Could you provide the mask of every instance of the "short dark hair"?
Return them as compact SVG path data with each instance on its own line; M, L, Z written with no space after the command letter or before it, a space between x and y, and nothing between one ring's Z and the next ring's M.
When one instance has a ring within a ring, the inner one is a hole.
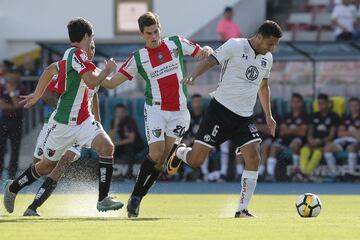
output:
M68 26L67 24L69 38L71 42L71 43L78 42L79 42L84 38L85 34L87 34L91 37L93 33L93 31L91 23L87 20L81 17L77 17L69 21Z
M292 98L297 98L302 101L303 101L303 96L301 94L297 93L293 93L292 96Z
M233 12L233 8L228 6L227 6L224 11L224 13L229 12Z
M329 102L329 96L327 94L321 93L320 93L317 98L319 99L317 100L324 100Z
M356 102L360 103L360 99L356 97L352 97L347 101L352 102Z
M142 15L138 18L138 24L140 32L143 32L145 27L151 26L155 24L160 28L161 28L160 19L159 15L158 15L150 11Z
M197 94L193 94L191 97L191 99L198 98L202 98L202 96L200 94L196 93Z
M122 108L126 110L127 109L125 105L122 103L118 103L115 107L115 109L120 108Z
M258 28L257 33L262 35L263 36L267 38L272 36L276 38L281 38L282 36L282 30L280 26L275 22L270 20L265 20L263 24Z

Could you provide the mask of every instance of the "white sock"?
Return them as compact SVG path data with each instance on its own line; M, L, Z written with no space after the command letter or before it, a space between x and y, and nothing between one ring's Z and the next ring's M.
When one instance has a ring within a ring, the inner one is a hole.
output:
M292 154L292 158L293 164L296 168L297 167L299 166L299 157L300 159L299 155L295 154Z
M184 162L189 165L187 161L186 160L187 153L193 149L190 147L179 147L176 152L176 156L182 160Z
M332 175L335 175L336 173L336 160L333 154L334 153L329 152L325 152L324 155L324 157L328 166L330 170Z
M220 170L221 174L226 176L227 174L228 165L229 159L229 141L226 141L220 145L220 154L221 166Z
M260 164L258 169L259 175L263 175L265 171L265 165L264 164Z
M355 169L357 162L357 154L354 152L349 152L348 155L348 162L349 172L350 174L354 174L355 173Z
M238 211L243 211L241 210L247 209L249 203L256 187L258 175L258 172L256 171L252 171L244 170L242 175L241 184L240 200L239 204Z
M208 162L208 157L207 157L204 162L201 166L201 171L203 175L208 175L209 173L209 169L208 171L209 167L208 169L209 163L208 165L209 160Z
M273 157L269 157L267 160L267 172L270 176L274 176L275 174L275 170L277 159Z
M242 174L244 170L244 164L240 163L242 164L238 164L237 163L236 168L237 175L242 175Z

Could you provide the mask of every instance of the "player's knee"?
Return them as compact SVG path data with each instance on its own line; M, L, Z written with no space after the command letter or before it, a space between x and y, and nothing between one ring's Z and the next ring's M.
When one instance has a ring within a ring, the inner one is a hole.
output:
M39 175L42 176L48 175L55 167L57 163L58 162L47 160L42 160L36 164L35 167L36 170Z
M161 161L162 156L163 154L163 150L161 149L153 149L155 150L151 150L149 153L149 155L152 160L160 163Z
M330 143L329 143L325 145L324 148L324 152L334 152L333 147L334 146Z
M114 150L114 144L110 141L104 141L100 144L99 149L99 154L104 156L108 156L113 154Z
M349 152L357 152L357 148L356 144L352 144L350 145L345 149Z

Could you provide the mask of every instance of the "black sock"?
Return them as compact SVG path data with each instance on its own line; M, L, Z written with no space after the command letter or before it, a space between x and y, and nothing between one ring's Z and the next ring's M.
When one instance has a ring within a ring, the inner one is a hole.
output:
M10 192L14 193L18 193L20 190L26 186L30 185L34 182L39 178L42 177L36 172L35 167L35 165L31 166L22 173L9 187Z
M109 191L112 178L113 170L113 158L111 157L106 158L100 157L99 164L99 192L98 201L102 201L104 198L108 196Z
M139 172L137 176L134 188L132 193L131 196L141 197L143 192L144 184L146 180L153 171L155 163L153 160L151 160L149 156L147 156L141 165Z
M149 178L146 182L144 186L143 187L141 197L142 198L146 195L151 187L155 182L158 178L161 172L161 169L160 171L155 169L156 168L154 168Z
M32 203L28 208L33 210L36 211L36 209L42 205L50 196L56 187L58 183L49 177L48 176L42 185L37 192L35 197Z

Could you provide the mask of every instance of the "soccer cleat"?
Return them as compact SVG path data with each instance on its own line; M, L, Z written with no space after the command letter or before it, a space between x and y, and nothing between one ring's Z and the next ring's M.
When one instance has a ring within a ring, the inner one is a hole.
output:
M107 196L102 201L98 201L97 206L97 210L100 212L105 212L111 210L118 210L122 208L124 204L121 202L117 202L113 200L113 197Z
M14 205L15 199L17 195L18 194L10 192L9 187L13 182L13 180L8 180L5 182L4 197L3 202L6 209L8 213L12 213L14 210Z
M236 212L234 217L237 218L247 218L256 217L256 216L250 213L249 213L247 209L244 210Z
M140 205L141 200L140 198L135 196L131 196L128 201L127 208L128 218L134 218L138 217Z
M177 151L179 147L185 147L187 146L183 143L182 143L178 145L178 146L172 154L168 159L167 164L167 171L168 175L172 176L176 174L181 164L182 160L177 157L176 154Z
M40 216L36 211L29 208L24 212L23 216L31 216L35 217L36 216Z

